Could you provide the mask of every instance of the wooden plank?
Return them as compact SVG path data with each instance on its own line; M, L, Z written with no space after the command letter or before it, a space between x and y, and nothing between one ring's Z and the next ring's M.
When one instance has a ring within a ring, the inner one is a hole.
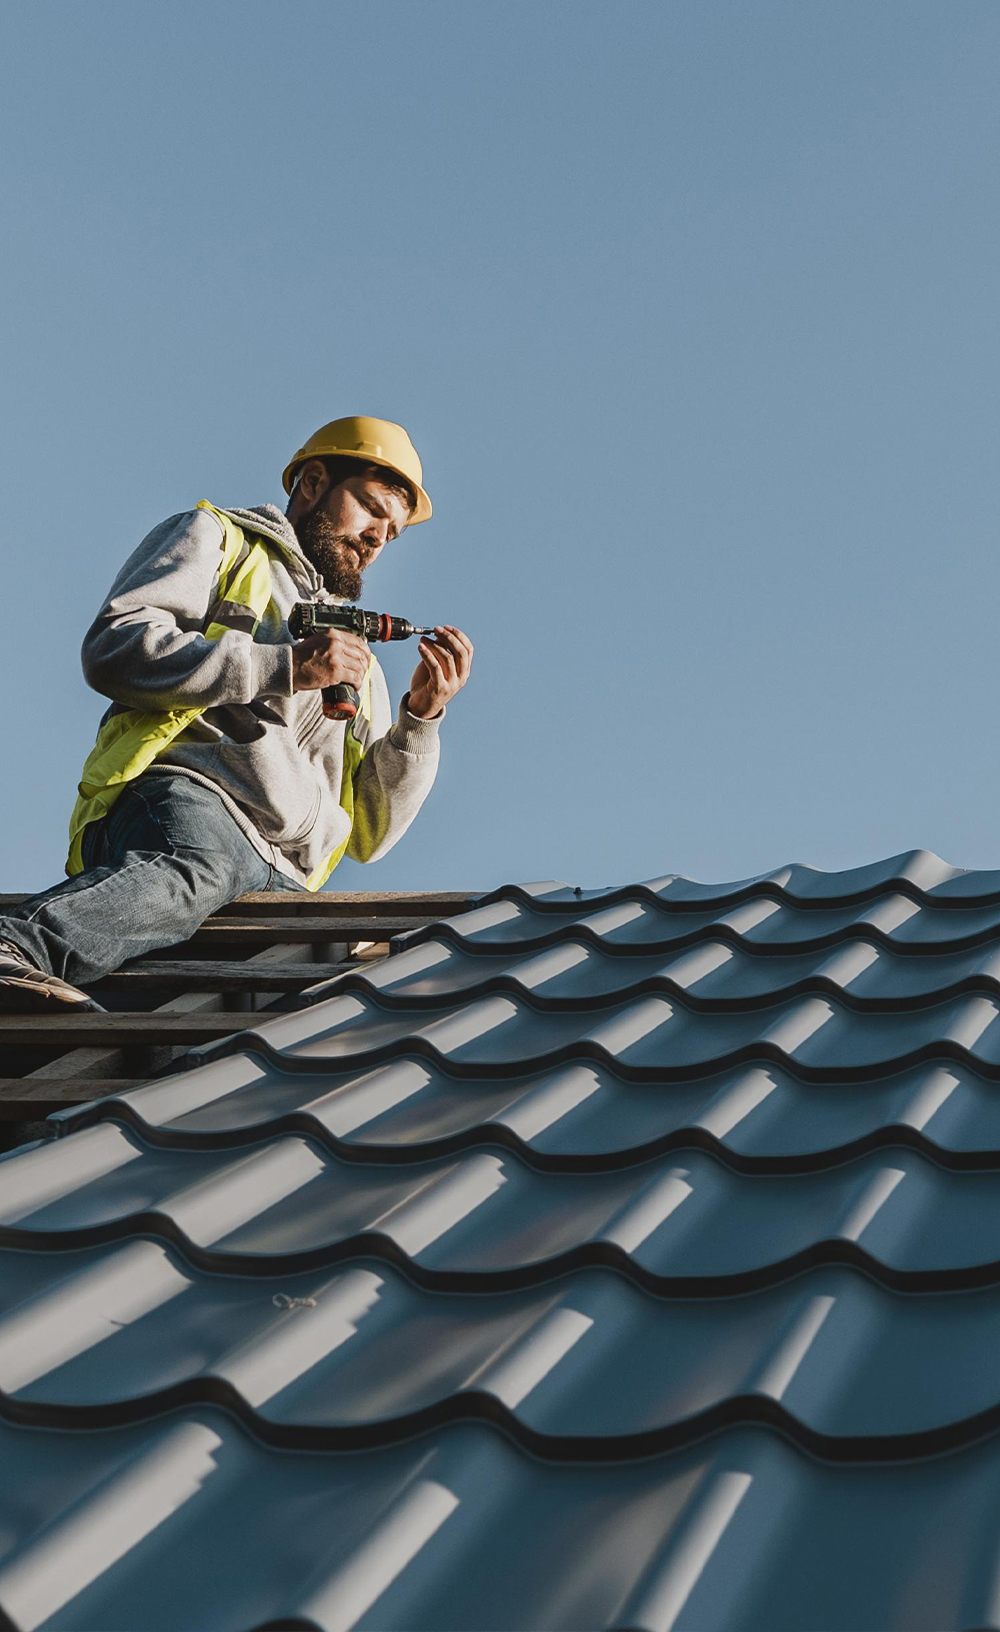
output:
M100 1079L96 1078L36 1080L31 1078L0 1079L0 1126L4 1121L40 1122L54 1113L85 1104L109 1094L119 1094L143 1085L145 1078Z
M394 936L434 922L424 917L409 919L388 918L360 919L310 917L269 918L227 919L207 920L185 945L201 947L240 944L248 947L277 942L313 943L330 941L352 943L360 941L384 942Z
M221 910L227 916L237 911L259 913L262 908L278 913L292 912L327 913L343 916L370 916L374 913L389 912L396 916L427 915L433 917L448 916L472 905L474 897L467 892L305 892L268 891L250 893L237 898ZM0 910L14 907L31 897L28 892L0 893Z
M29 1116L23 1107L30 1106L30 1119L50 1114L42 1106L47 1102L52 1107L81 1102L117 1090L93 1085L102 1082L115 1082L136 1086L147 1081L186 1050L182 1047L158 1048L158 1059L149 1048L149 1063L140 1075L124 1076L117 1073L140 1071L133 1046L127 1053L120 1047L89 1047L71 1048L47 1064L27 1074L23 1079L7 1079L19 1085L17 1091L7 1089L0 1093L0 1117L24 1119ZM218 995L186 991L162 1005L159 1011L173 1013L222 1008L222 1000ZM294 945L271 945L250 956L242 967L271 970L296 958L299 953ZM249 999L250 1004L258 1006L276 994L270 984L267 989L254 993ZM64 1081L76 1084L76 1089L65 1094L61 1085ZM320 965L309 963L305 967L315 971Z
M0 1121L40 1121L54 1112L111 1094L119 1094L143 1084L147 1079L126 1077L116 1078L88 1078L44 1079L27 1077L23 1078L0 1078Z
M97 993L114 990L141 992L147 990L183 988L189 991L264 993L267 989L276 993L297 992L305 986L329 980L344 973L352 966L381 960L388 954L389 942L362 942L337 961L309 961L296 959L294 943L281 944L244 960L186 959L159 960L148 958L137 960L107 977L92 988ZM263 961L267 955L284 954L282 961Z
M34 1100L47 1095L62 1104L86 1101L114 1093L121 1093L154 1081L159 1082L167 1079L123 1075L119 1076L52 1079L33 1077L0 1077L0 1113L5 1110L4 1099L23 1093L26 1099Z
M139 960L124 978L111 976L101 985L113 990L118 983L133 990L174 990L174 996L152 1014L0 1016L0 1043L66 1051L22 1078L0 1079L0 1117L42 1118L53 1107L84 1101L117 1089L100 1085L146 1082L191 1045L251 1028L258 1016L252 1011L216 1013L228 994L243 994L243 1002L257 1008L279 994L326 982L343 972L345 958L365 964L388 954L387 936L401 933L471 904L469 896L458 892L324 892L317 896L270 890L242 898L214 917L194 936L194 945L210 950L234 947L236 958L205 961L183 957ZM14 905L27 898L23 893L0 895L0 907Z
M177 1046L205 1042L247 1029L260 1022L260 1015L249 1013L181 1013L160 1011L151 1013L86 1013L79 1015L0 1015L0 1047L4 1044L28 1047L111 1047L116 1048L162 1044Z
M164 1076L96 1074L103 1065L105 1072L121 1069L124 1057L121 1048L73 1048L52 1063L22 1078L0 1078L0 1120L40 1120L57 1110L144 1085L150 1081L165 1081ZM247 963L232 966L243 975L266 976L270 990L284 975L288 959L295 957L295 947L281 945L266 947ZM331 970L334 975L343 972L344 964L301 963L295 966L310 981L323 980ZM366 960L386 955L387 945L367 947L361 955ZM249 1024L254 1016L228 1016L231 1031ZM168 1002L158 1013L176 1013L176 1008ZM227 967L214 964L193 964L194 969Z
M308 914L325 913L353 916L368 916L385 913L395 916L424 916L435 918L461 911L473 905L473 897L465 892L367 892L363 894L325 891L313 894L271 891L250 893L235 900L220 911L226 916L243 911L259 913L263 908L270 912L292 909Z
M133 1058L126 1064L121 1048L73 1048L26 1075L32 1078L74 1078L116 1075L122 1071L133 1071L142 1068ZM195 993L188 990L155 1007L172 1012L188 1012L192 1009L220 1009L225 1006L220 996L203 992ZM247 958L246 963L253 966L289 961L297 956L297 950L294 946L281 945L267 947ZM143 1069L148 1077L169 1061L169 1053L154 1063L151 1058ZM250 997L247 1007L256 1007L267 999L268 991L261 991L258 1002ZM174 1055L184 1050L173 1050Z
M472 891L362 891L341 892L329 890L322 890L304 898L317 903L331 904L372 903L381 907L399 905L402 910L421 910L421 902L433 906L470 904L475 898ZM266 901L288 898L288 892L271 891L267 892L251 892L237 899L244 902L260 898Z
M97 994L110 989L133 992L178 988L188 991L219 992L282 993L299 991L303 987L332 977L343 971L343 964L300 961L268 965L247 961L188 960L143 960L126 967L95 985L93 989Z

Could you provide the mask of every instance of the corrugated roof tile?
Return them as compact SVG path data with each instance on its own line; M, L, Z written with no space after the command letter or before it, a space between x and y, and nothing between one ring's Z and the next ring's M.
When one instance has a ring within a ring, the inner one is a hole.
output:
M639 1632L910 1632L1000 1625L996 1513L1000 1487L1000 873L965 872L921 851L834 875L795 865L728 885L706 886L675 876L597 892L551 883L505 888L463 914L402 936L391 957L312 989L305 1006L194 1052L189 1072L53 1117L57 1139L0 1159L0 1449L8 1474L0 1501L0 1607L16 1631L293 1628L345 1629L634 1628Z

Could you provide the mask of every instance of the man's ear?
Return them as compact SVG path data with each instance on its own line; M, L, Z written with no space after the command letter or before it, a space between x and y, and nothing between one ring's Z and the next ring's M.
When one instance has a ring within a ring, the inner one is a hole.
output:
M318 458L305 461L295 491L311 508L322 495L329 484L329 477L322 461Z

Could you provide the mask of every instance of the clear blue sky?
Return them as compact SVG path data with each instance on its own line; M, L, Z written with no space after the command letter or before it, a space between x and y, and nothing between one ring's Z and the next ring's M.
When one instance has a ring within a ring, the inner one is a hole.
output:
M206 497L221 505L278 501L285 459L321 421L362 411L402 420L420 448L436 512L369 573L366 604L467 628L478 646L474 681L448 711L439 782L412 830L381 865L340 867L331 883L346 888L489 887L506 880L554 877L594 886L675 871L718 881L795 859L836 868L924 845L960 865L1000 867L998 457L998 6L991 0L684 1L512 0L166 4L32 1L4 14L3 450L6 457L2 888L38 888L61 877L66 819L102 705L79 675L79 642L119 564L153 523ZM392 689L406 689L411 650L385 659Z

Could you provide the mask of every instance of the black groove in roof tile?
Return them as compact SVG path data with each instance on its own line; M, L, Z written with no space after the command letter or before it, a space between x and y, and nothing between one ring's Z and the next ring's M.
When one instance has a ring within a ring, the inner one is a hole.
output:
M989 943L1000 933L1000 906L919 908L909 897L897 894L866 903L818 907L751 899L723 910L672 911L634 898L583 916L548 913L518 902L497 902L395 937L390 951L398 957L431 939L444 940L472 956L544 950L572 937L612 957L677 953L710 939L763 956L833 949L862 937L898 955L913 956L962 950Z
M678 956L642 955L611 957L570 934L542 953L490 955L430 938L418 951L340 975L309 990L313 1004L333 996L354 995L376 1001L382 1008L432 1012L497 994L511 996L540 1011L561 1012L613 1008L652 993L675 998L687 1007L708 1013L747 1012L806 995L826 996L860 1012L898 1012L978 993L1000 1000L1000 950L969 947L956 952L902 956L860 936L842 944L833 955L826 949L763 957L742 944L735 950L724 942L707 939Z
M967 1295L957 1305L933 1296L900 1297L845 1269L817 1271L749 1298L684 1301L654 1299L607 1270L577 1271L530 1292L485 1295L427 1292L378 1260L359 1259L339 1271L250 1281L204 1274L153 1240L134 1240L110 1249L45 1257L0 1251L4 1312L0 1320L0 1414L10 1421L49 1427L111 1427L184 1407L227 1406L268 1444L341 1451L396 1442L458 1420L493 1421L525 1448L553 1460L620 1459L680 1448L731 1425L773 1424L804 1448L831 1460L905 1459L956 1449L1000 1428L1000 1378L991 1359L1000 1341L1000 1288ZM19 1279L31 1289L26 1300L17 1297Z
M145 1146L136 1135L109 1121L24 1157L18 1190L0 1203L0 1244L53 1250L110 1243L149 1233L177 1245L192 1262L215 1271L250 1276L329 1266L369 1253L398 1265L424 1286L485 1291L534 1286L575 1269L607 1265L651 1291L709 1297L776 1284L817 1265L852 1264L886 1286L913 1291L956 1290L1000 1283L1000 1186L994 1172L948 1172L915 1153L881 1152L816 1173L774 1176L740 1174L700 1151L595 1175L540 1173L510 1154L483 1148L448 1159L387 1166L348 1163L299 1137L281 1137L238 1151L197 1151ZM929 1216L938 1221L932 1234L922 1227Z
M610 1068L627 1081L668 1082L705 1077L745 1064L778 1064L813 1082L845 1081L861 1075L872 1079L932 1061L967 1065L981 1075L1000 1080L1000 1001L974 993L905 1013L855 1012L833 998L805 997L743 1012L706 1015L679 1001L651 995L594 1014L590 1007L552 1014L539 1012L525 999L494 995L431 1014L388 1008L368 996L336 995L310 1009L288 1014L191 1052L193 1061L223 1058L229 1053L254 1052L278 1067L307 1073L368 1068L396 1060L427 1060L443 1072L470 1079L530 1075L572 1060Z
M991 1443L922 1462L855 1467L819 1462L766 1428L734 1428L688 1450L621 1465L549 1464L530 1457L489 1425L455 1425L396 1448L333 1456L276 1451L257 1442L223 1412L190 1409L163 1420L86 1435L0 1425L0 1453L11 1475L0 1498L6 1557L0 1560L0 1603L14 1625L58 1632L97 1627L112 1632L244 1632L276 1626L367 1632L599 1632L602 1628L656 1632L829 1632L829 1628L881 1628L888 1632L969 1632L996 1622L995 1535L986 1517L1000 1505L1000 1464Z
M611 902L639 895L658 904L683 906L773 893L795 901L855 901L893 889L909 890L921 904L933 905L936 899L969 905L1000 900L1000 870L960 869L925 850L916 850L855 868L830 873L797 862L743 880L709 885L672 873L659 879L603 889L582 890L559 882L504 885L480 898L484 903L511 898L525 900L540 907L577 912L591 902Z
M449 1155L490 1143L502 1143L539 1171L596 1172L631 1166L669 1151L702 1148L740 1172L816 1172L872 1150L898 1146L915 1149L946 1168L985 1168L1000 1166L1000 1097L991 1083L963 1066L929 1063L885 1078L812 1084L781 1068L748 1066L691 1081L633 1085L610 1071L574 1062L518 1081L464 1081L417 1062L398 1061L366 1071L304 1076L239 1051L184 1075L53 1117L63 1129L88 1127L107 1118L121 1119L152 1143L180 1148L224 1149L296 1132L323 1144L345 1160L405 1163Z

